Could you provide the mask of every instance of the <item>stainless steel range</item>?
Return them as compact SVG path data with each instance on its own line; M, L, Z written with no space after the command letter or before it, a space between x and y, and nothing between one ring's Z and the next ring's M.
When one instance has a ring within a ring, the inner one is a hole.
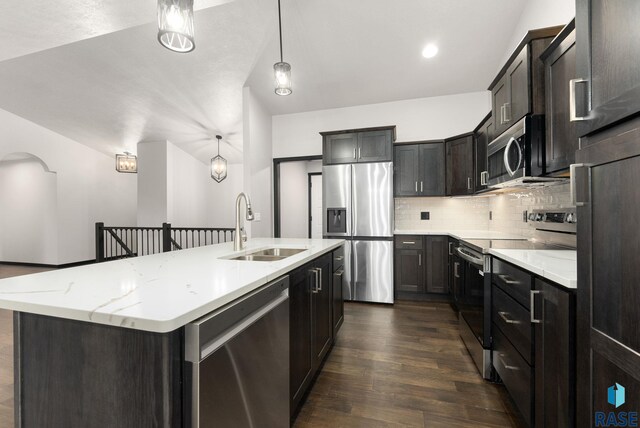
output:
M459 312L460 335L481 374L485 379L494 380L491 365L491 257L488 253L492 249L555 250L569 248L552 242L529 239L516 240L494 239L491 240L461 240L459 246L455 249L454 266L454 275L460 279L457 283L462 285L454 290L454 303ZM534 210L527 215L528 224L537 230L543 232L575 235L577 219L574 208L549 210Z

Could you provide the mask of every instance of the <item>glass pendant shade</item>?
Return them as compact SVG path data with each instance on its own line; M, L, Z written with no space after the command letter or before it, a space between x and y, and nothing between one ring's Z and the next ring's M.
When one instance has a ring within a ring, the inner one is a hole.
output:
M127 152L123 154L116 154L116 171L122 173L137 173L137 157Z
M184 53L192 51L195 47L194 38L193 11L193 0L158 0L158 40L166 48L176 52Z
M275 92L277 95L284 96L292 94L291 73L291 67L289 63L283 62L278 62L274 64L275 86Z
M224 180L227 176L227 160L220 155L219 145L222 137L220 136L215 136L218 140L218 152L217 156L213 157L211 160L211 176L215 181L219 183Z

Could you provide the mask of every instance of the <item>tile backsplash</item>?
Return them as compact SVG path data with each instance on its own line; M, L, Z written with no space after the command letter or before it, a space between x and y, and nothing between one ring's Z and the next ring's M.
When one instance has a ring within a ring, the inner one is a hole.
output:
M564 208L571 207L569 183L538 188L524 189L514 192L462 198L433 198L395 198L395 228L402 230L493 230L566 245L575 246L575 236L571 235L537 231L528 223L523 221L523 212L538 209ZM421 211L429 211L431 220L420 220Z

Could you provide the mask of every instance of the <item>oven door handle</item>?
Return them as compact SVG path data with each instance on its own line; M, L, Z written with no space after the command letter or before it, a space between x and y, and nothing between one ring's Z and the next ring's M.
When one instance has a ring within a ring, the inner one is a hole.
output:
M477 266L479 265L483 266L485 261L481 258L475 257L466 253L462 251L461 247L457 247L456 250L457 254L462 258L467 261Z
M521 167L523 155L521 148L517 141L514 137L511 137L505 148L504 155L504 164L507 171L510 176L513 177ZM509 161L509 151L512 144L515 143L518 150L518 161L516 169L514 170L511 169Z

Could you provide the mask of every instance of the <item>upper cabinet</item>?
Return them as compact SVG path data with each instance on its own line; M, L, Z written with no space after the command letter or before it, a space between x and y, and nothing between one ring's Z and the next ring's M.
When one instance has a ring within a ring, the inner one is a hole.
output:
M640 52L640 39L638 35L638 24L640 17L640 3L636 0L576 0L576 41L577 77L571 84L573 120L580 122L578 126L578 135L583 136L635 114L640 111L640 68L637 63Z
M545 125L546 132L545 145L545 173L554 175L568 173L569 166L575 162L575 153L578 148L578 138L575 123L570 121L570 82L576 78L576 53L575 22L571 21L542 55L545 69L545 100L546 104Z
M474 132L474 149L475 171L475 192L481 192L487 190L488 171L487 168L487 150L488 144L492 139L492 134L494 127L493 117L489 113Z
M474 175L474 141L473 134L468 134L463 136L455 137L446 141L446 194L451 196L472 194L475 192Z
M330 132L322 132L323 140L323 161L324 165L365 162L387 162L392 160L392 152L393 142L395 138L395 127L383 127L357 130Z
M539 56L546 48L554 37L558 34L562 27L551 27L542 29L529 31L518 47L489 87L492 101L492 115L494 122L493 136L498 136L527 114L544 114L544 68Z
M445 196L445 151L443 142L428 142L430 143L400 144L394 146L394 196L398 197L415 196Z

